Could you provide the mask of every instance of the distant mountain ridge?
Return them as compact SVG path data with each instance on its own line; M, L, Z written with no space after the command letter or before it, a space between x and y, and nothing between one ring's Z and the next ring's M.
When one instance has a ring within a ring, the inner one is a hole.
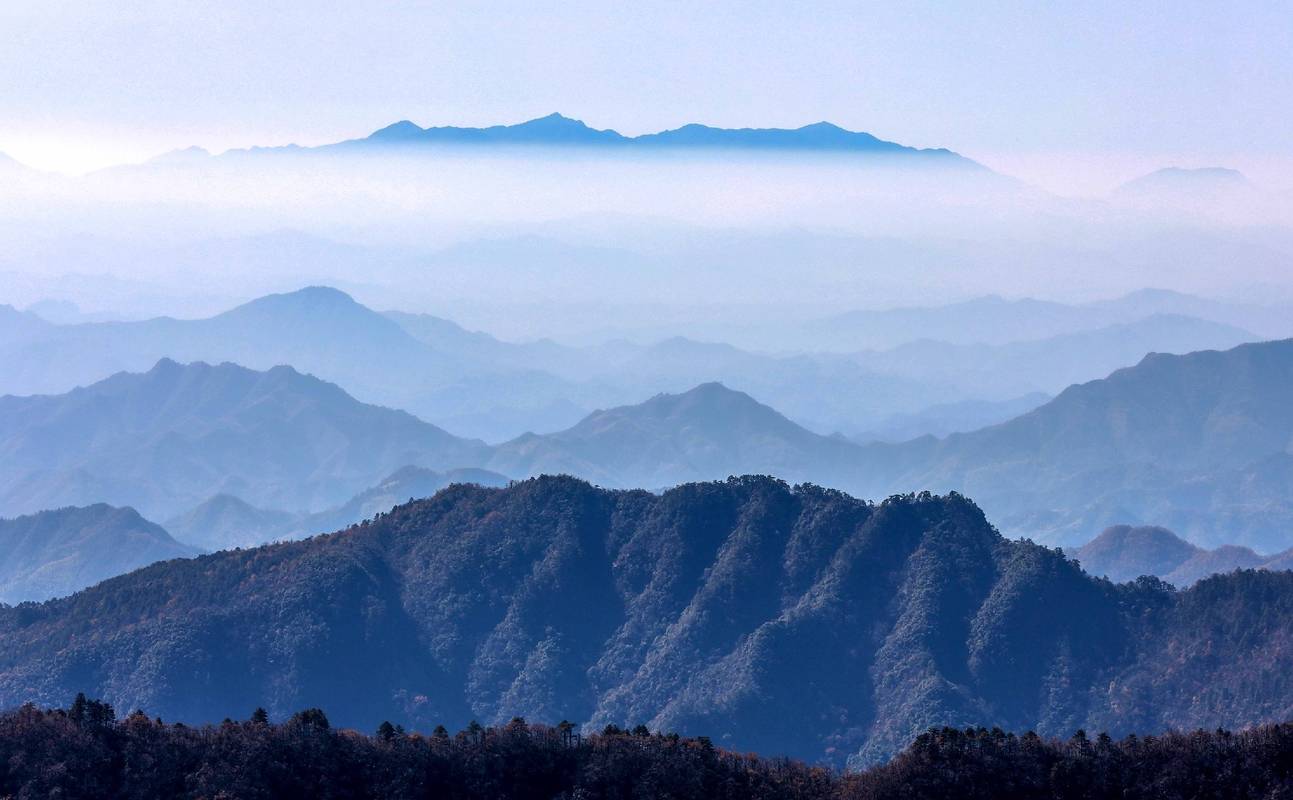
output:
M797 153L820 153L877 155L915 159L946 165L987 170L976 162L944 148L919 149L880 139L868 133L849 131L828 122L820 122L793 129L767 128L747 128L733 129L690 124L675 129L635 136L625 136L615 131L591 128L581 121L554 113L547 116L512 125L499 125L482 128L444 126L423 128L405 119L385 127L362 139L348 141L331 146L352 149L371 145L476 147L483 146L519 146L582 147L645 152L668 150L722 150Z

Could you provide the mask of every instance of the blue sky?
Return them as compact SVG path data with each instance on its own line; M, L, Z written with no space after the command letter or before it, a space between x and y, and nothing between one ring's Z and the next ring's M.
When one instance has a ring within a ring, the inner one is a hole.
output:
M0 150L43 167L73 170L142 157L193 143L216 149L253 144L316 143L357 135L403 117L425 124L487 124L525 119L556 111L632 134L698 121L725 126L795 126L824 119L911 145L949 147L1017 172L1082 169L1085 159L1130 170L1163 162L1251 164L1288 157L1293 128L1293 14L1287 3L728 3L564 3L190 2L8 0L0 12Z

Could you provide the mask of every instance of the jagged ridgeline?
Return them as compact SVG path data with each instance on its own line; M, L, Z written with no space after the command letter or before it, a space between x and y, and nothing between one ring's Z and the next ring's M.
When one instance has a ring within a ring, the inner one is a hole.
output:
M602 490L572 478L542 477L499 489L458 485L347 530L313 539L156 564L64 599L0 609L0 705L61 704L80 690L123 709L143 708L168 720L214 721L263 705L276 719L310 706L326 708L333 724L372 730L384 719L415 729L526 719L580 721L589 731L613 722L711 736L717 745L859 766L893 755L931 725L982 725L1068 736L1077 728L1120 733L1244 725L1293 717L1293 680L1285 668L1293 624L1293 574L1245 572L1211 578L1182 593L1150 578L1122 586L1088 576L1058 550L1001 538L971 501L959 496L903 496L872 505L835 491L754 477L685 485L661 494Z

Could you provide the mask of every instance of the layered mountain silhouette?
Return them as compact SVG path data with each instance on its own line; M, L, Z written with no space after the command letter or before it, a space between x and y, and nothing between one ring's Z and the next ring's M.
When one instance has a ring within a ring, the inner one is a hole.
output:
M1288 569L1293 550L1273 556L1263 556L1246 547L1227 544L1210 550L1190 544L1163 527L1118 525L1108 528L1092 541L1072 553L1087 572L1120 582L1129 581L1143 575L1159 577L1177 586L1187 586L1211 575L1242 569Z
M257 370L285 364L339 385L364 402L403 409L454 433L499 443L525 432L549 433L570 427L591 411L635 403L660 392L680 393L712 380L750 393L816 432L855 435L881 427L897 414L921 416L922 410L959 402L1008 402L1035 392L1055 394L1072 382L1104 376L1113 369L1135 363L1147 352L1182 352L1229 347L1258 336L1213 320L1163 312L1172 303L1161 298L1145 318L1134 309L1062 307L1081 330L1036 341L973 346L923 340L888 352L768 354L678 336L646 345L619 341L579 348L546 341L509 343L431 315L374 312L336 289L312 287L264 297L210 318L51 325L27 313L0 310L0 394L58 393L99 381L118 371L144 372L163 357L181 361L234 362ZM979 335L963 308L957 306L910 313L889 330L872 330L877 339L910 339L957 330L939 328L931 319L961 320L965 340ZM922 433L968 429L935 409ZM1029 304L991 303L1004 318ZM1135 321L1102 327L1098 324L1124 315ZM1017 320L1021 335L1032 312Z
M1286 445L1293 433L1293 413L1285 399L1293 378L1293 339L1176 356L1153 355L1106 378L1071 387L1041 407L999 425L948 437L863 445L811 432L747 394L715 383L592 414L571 428L547 435L525 435L496 446L460 439L404 413L361 404L337 387L282 367L261 374L230 365L183 367L167 360L143 375L124 374L60 397L0 398L4 514L99 500L136 507L161 520L186 512L217 494L231 494L258 508L316 512L339 505L407 464L441 471L475 466L514 478L564 471L615 488L653 488L756 471L828 485L874 498L913 489L955 490L976 496L1006 533L1064 545L1080 545L1111 524L1164 524L1199 545L1239 544L1267 553L1284 550L1293 526L1293 458Z
M88 507L68 507L10 519L0 519L0 603L14 603L66 595L109 578L154 562L196 555L198 551L175 540L162 528L144 519L133 509L96 504Z
M626 723L709 735L724 746L858 765L884 759L931 725L985 725L1066 736L1077 728L1111 731L1236 727L1293 715L1287 659L1293 608L1293 573L1250 572L1214 577L1180 593L1153 579L1120 585L1089 577L1056 550L1000 537L973 503L959 496L904 496L873 506L839 492L748 477L679 487L660 495L600 490L572 478L539 478L496 490L462 484L331 536L158 564L44 605L0 609L0 705L57 702L82 690L122 708L143 707L169 720L216 721L261 705L277 718L300 708L325 705L334 724L372 730L384 718L423 731L436 724L503 723L512 718L577 720L591 728Z
M625 136L615 131L594 129L580 121L554 113L544 117L513 125L501 125L482 128L458 127L421 127L405 119L383 128L364 139L351 141L332 146L351 150L378 145L480 147L525 146L607 148L637 152L667 150L725 150L794 153L820 153L878 155L930 162L948 166L971 167L987 172L981 165L946 149L918 149L883 140L868 133L849 131L827 122L821 122L794 129L758 128L727 129L697 124L640 136Z
M217 494L232 494L260 507L319 511L345 501L406 464L450 469L483 461L487 452L481 443L455 437L406 413L360 403L338 387L283 366L262 373L231 364L180 364L164 359L144 374L124 373L60 396L0 397L0 511L9 514L99 500L132 506L156 520L180 513Z

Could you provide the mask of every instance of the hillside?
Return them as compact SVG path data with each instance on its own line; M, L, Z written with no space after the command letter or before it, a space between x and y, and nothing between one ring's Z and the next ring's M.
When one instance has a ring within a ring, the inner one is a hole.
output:
M873 506L833 491L749 477L680 487L660 495L600 490L570 478L539 478L499 490L461 485L334 535L156 565L42 606L0 610L0 704L51 703L82 690L122 708L144 707L168 720L218 720L263 705L275 719L307 706L325 706L334 723L372 731L384 718L415 728L505 723L513 717L585 721L589 730L612 723L707 734L724 746L863 765L894 754L928 726L980 724L1066 735L1079 727L1117 732L1248 724L1293 715L1288 671L1280 669L1293 615L1293 574L1252 572L1213 578L1179 594L1152 580L1119 586L1088 577L1057 551L1001 538L972 503L958 496L899 496Z
M76 503L104 501L134 507L153 519L167 519L217 494L233 494L258 507L319 511L342 502L407 464L450 469L482 460L483 445L455 437L406 413L360 403L336 386L282 366L262 373L234 365L180 364L165 359L144 374L124 373L60 396L0 397L0 513L12 514Z
M15 603L67 595L104 580L154 562L196 555L198 551L176 541L163 529L139 516L133 509L97 504L89 507L68 507L10 519L0 519L0 603Z

